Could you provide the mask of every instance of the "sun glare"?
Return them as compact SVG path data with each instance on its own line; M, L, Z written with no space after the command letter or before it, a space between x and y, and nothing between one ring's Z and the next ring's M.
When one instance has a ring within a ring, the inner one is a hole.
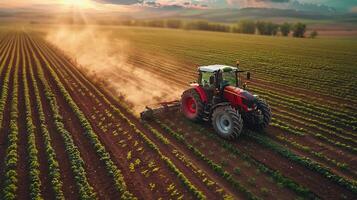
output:
M62 0L62 4L63 4L67 6L81 8L92 8L94 5L93 1L89 0Z

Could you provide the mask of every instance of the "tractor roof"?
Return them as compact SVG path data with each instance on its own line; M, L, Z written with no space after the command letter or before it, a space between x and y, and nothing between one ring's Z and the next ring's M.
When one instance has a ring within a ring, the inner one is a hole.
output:
M239 70L237 69L239 68L230 66L224 65L210 65L206 66L200 66L198 69L199 71L204 72L215 72L219 70L223 70L227 68L231 68L233 70Z

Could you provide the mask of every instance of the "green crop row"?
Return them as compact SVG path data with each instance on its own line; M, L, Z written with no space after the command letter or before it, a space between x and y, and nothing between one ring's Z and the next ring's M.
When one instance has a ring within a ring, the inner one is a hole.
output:
M300 93L296 96L290 92L292 92L290 88L287 88L282 85L278 83L273 83L278 85L281 87L277 88L264 84L265 83L254 82L250 88L255 89L253 88L262 89L265 91L269 91L269 93L273 93L281 95L286 98L293 102L297 102L304 105L309 104L308 106L323 112L327 112L331 114L337 114L338 117L347 117L347 119L353 119L357 117L357 114L354 113L355 109L349 104L335 101L321 97L312 95L308 93Z
M37 49L44 62L45 62L48 70L54 79L56 83L64 97L66 101L80 121L81 125L85 130L85 134L90 140L101 159L104 163L109 174L113 178L116 188L121 195L121 199L137 199L128 190L124 180L124 178L121 172L114 163L111 159L110 154L106 150L104 146L100 141L97 135L93 130L89 122L85 116L73 100L67 91L47 60L40 50L38 46L36 46Z
M319 112L312 108L310 108L305 105L300 105L298 104L294 101L289 102L287 98L284 98L279 95L272 94L264 91L265 90L255 88L253 91L257 93L261 96L265 98L270 102L274 102L276 104L296 111L305 114L307 114L307 116L314 117L318 119L320 119L337 126L350 127L356 126L356 121L352 120L351 121L341 118L337 117L334 115L328 114L324 112Z
M206 130L204 132L209 138L213 139L220 144L223 148L249 162L257 167L261 171L271 176L274 180L274 181L283 186L292 190L297 194L309 199L316 199L317 197L308 189L302 186L290 179L284 176L278 171L273 170L256 160L249 155L245 153L240 151L233 145L229 142L220 138L214 133L210 132ZM194 150L194 153L200 153L197 149L188 143L183 136L183 135L174 131L168 126L160 121L159 119L154 120L165 130L171 134L179 141L184 144L190 149ZM196 127L195 124L191 123L193 125ZM168 120L167 123L171 123Z
M280 97L279 99L285 101L283 102L287 102L307 107L312 109L318 112L319 113L320 112L335 116L336 117L345 119L351 121L355 120L357 119L353 116L356 114L349 110L345 110L335 106L336 107L329 106L319 103L309 101L305 100L305 98L314 99L314 97L305 95L306 94L299 94L299 97L294 96L287 94L286 95L285 89L282 91L278 91L262 86L258 85L251 88L258 90L262 90L267 93L265 94L274 95L274 97Z
M294 118L296 117L292 117L282 114L280 114L279 111L277 112L275 112L274 116L276 116L284 120L290 121L301 124L307 127L315 129L319 131L318 133L313 132L312 135L314 135L321 134L325 136L330 136L329 139L335 141L335 139L343 140L346 142L352 143L352 145L357 145L357 142L353 139L355 138L348 137L343 135L337 134L333 131L328 130L315 125L316 124L305 123L301 120ZM287 125L288 123L280 121L281 120L275 120L278 121L282 124L286 124ZM301 131L308 132L310 132L302 128L300 128ZM352 146L351 149L352 150L353 150ZM335 144L337 142L336 140Z
M27 81L27 73L26 68L27 66L26 61L26 57L24 51L24 40L21 44L21 52L23 61L22 66L22 78L24 90L24 96L26 111L25 110L26 116L26 126L28 141L27 139L29 161L30 170L29 168L30 184L30 195L32 199L40 200L43 199L41 195L41 188L40 190L41 183L39 175L41 174L39 169L40 165L38 159L38 151L36 147L35 134L35 128L32 119L32 115L31 104L29 94L29 89Z
M64 140L66 151L68 153L70 162L71 163L71 167L75 176L76 183L78 188L81 199L95 199L96 195L93 188L89 184L84 167L84 162L81 157L78 149L75 145L72 137L70 133L66 130L64 126L63 119L59 112L59 108L55 96L52 92L50 87L47 82L45 78L42 70L40 61L35 53L35 49L31 50L34 59L36 63L37 71L38 76L44 87L45 96L50 105L50 108L52 112L54 121L55 127L57 131L61 135Z
M196 148L185 141L185 140L182 136L163 124L158 120L155 121L160 125L161 128L169 133L176 139L181 143L185 145L189 150L193 152L195 156L207 163L209 167L217 173L239 191L243 193L248 199L260 199L257 197L251 192L247 189L238 181L234 179L230 173L224 170L222 166L219 165L213 161L208 158ZM151 131L156 131L150 125L146 124L145 126Z
M206 198L204 194L193 185L187 178L172 162L169 158L162 154L158 147L142 132L132 123L130 119L125 116L122 112L113 105L112 105L108 99L89 82L86 82L90 84L95 93L103 99L107 105L109 105L112 110L121 118L129 124L130 126L134 131L136 133L147 143L149 147L156 151L158 153L162 160L164 160L167 165L178 177L187 188L199 199L204 199ZM74 76L74 77L80 84L80 81ZM83 79L87 81L86 77ZM81 86L85 87L84 85Z
M302 145L283 136L279 135L277 135L276 138L279 139L279 140L287 143L298 149L311 154L325 161L330 163L343 170L347 170L348 169L348 165L346 163L342 163L328 157L321 152L317 152L312 150L310 147Z
M18 35L16 35L16 44L12 51L11 58L5 77L2 94L2 99L4 103L1 105L5 105L6 100L8 95L8 90L9 78L10 72L13 67L15 50L16 48L16 60L14 73L13 80L13 86L10 113L10 125L9 132L7 140L8 144L6 151L5 160L5 171L4 184L2 188L2 198L8 200L12 199L16 199L16 195L18 179L17 169L18 163L18 134L19 132L17 122L18 124L18 76L19 54L19 43L20 43ZM3 109L0 111L3 112Z
M297 130L288 126L287 123L281 121L274 118L272 121L273 122L272 125L273 126L280 128L285 131L291 133L295 135L299 135L300 136L305 135L305 133L307 133L319 139L327 142L337 147L343 148L353 153L357 153L357 148L356 148L352 146L335 140L336 139L331 139L322 134L313 132L314 131L309 131L302 129L300 129L300 131L295 131ZM275 116L279 116L281 118L290 119L288 120L297 121L293 118L282 116L278 115L280 114L275 114ZM299 132L301 131L305 131L303 132Z
M144 124L145 128L146 128L152 133L163 143L167 145L168 144L170 144L170 141L157 130L148 124L146 123ZM237 180L235 185L234 183L234 186L241 186L239 182ZM175 152L174 154L177 158L177 152L175 155ZM244 191L247 191L249 190L246 190L244 187ZM174 150L172 151L176 151L178 150ZM190 150L192 150L191 148Z
M0 104L0 130L4 129L3 128L2 126L3 122L4 114L4 109L6 105L6 102L8 94L9 86L8 87L9 83L10 70L7 70L5 76L3 80L2 85ZM7 65L10 66L11 66L13 61L14 55L15 46L16 42L12 41L12 45L13 45L10 61L11 62ZM0 67L0 72L2 72L6 62L6 59L2 59L2 61ZM11 51L12 50L7 49L4 53L6 52L4 58L8 58ZM10 44L9 47L11 46ZM8 68L10 68L9 66Z
M357 182L348 180L340 176L333 173L330 169L315 162L308 158L301 156L299 156L295 154L289 150L266 137L260 134L256 134L252 132L249 131L246 133L247 137L248 137L252 139L266 147L286 158L318 173L322 175L333 182L338 184L353 192L357 194Z
M306 126L316 129L323 132L326 132L331 135L337 136L341 138L345 138L349 140L354 139L352 138L357 136L357 135L353 133L351 133L338 127L332 125L328 123L322 122L318 120L309 118L302 116L296 114L285 110L277 109L275 110L278 112L274 112L274 115L278 115L288 117L293 120L301 122Z
M49 132L46 125L46 120L44 112L42 105L40 94L33 71L33 67L31 61L29 52L27 48L25 50L28 61L29 74L30 74L32 85L34 89L34 91L36 102L36 111L37 111L40 123L40 129L44 139L45 149L47 157L47 161L49 168L49 175L51 180L51 184L53 191L54 191L56 200L65 200L64 195L62 190L63 184L61 178L59 166L59 164L57 160L55 151L52 146L51 143L50 133ZM24 81L27 82L27 78L26 75ZM25 43L28 45L29 43L30 42Z

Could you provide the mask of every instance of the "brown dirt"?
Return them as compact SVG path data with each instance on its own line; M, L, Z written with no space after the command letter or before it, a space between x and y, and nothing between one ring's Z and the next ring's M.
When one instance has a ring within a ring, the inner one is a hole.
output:
M95 132L117 166L121 170L129 190L141 199L171 198L171 192L166 189L173 182L177 191L187 199L192 199L192 195L156 152L152 150L127 122L114 112L112 107L100 96L101 92L109 102L114 105L141 131L155 144L164 156L168 157L179 170L200 190L210 199L222 199L222 194L217 194L217 189L223 188L226 194L230 194L237 198L245 198L228 183L183 145L163 130L155 123L150 124L168 139L171 143L165 144L141 124L137 118L113 98L108 92L92 82L85 76L64 56L36 37L25 42L39 58L38 51L33 49L38 46L45 56L74 100L90 122ZM204 132L187 124L181 115L168 118L167 122L174 122L173 129L185 135L185 139L191 144L195 146L210 159L220 164L224 162L224 169L233 175L234 179L239 180L242 184L256 195L265 199L274 199L278 197L293 199L297 196L292 191L285 188L280 188L267 174L257 172L257 168L246 164L241 158L230 157L230 152L220 147L217 141L204 135L205 131L214 132L210 125L203 125ZM253 140L243 136L240 140L233 142L237 148L272 169L278 170L285 176L310 189L320 197L326 199L339 199L341 193L352 199L354 194L317 173L276 153ZM100 198L119 198L119 194L115 190L112 180L88 138L84 134L84 129L80 126L80 122L64 98L43 60L41 59L41 66L59 105L65 124L65 128L71 133L84 161L88 179ZM65 197L69 199L78 199L78 193L63 139L56 131L51 110L43 92L41 92L41 98L51 139L60 165L61 175ZM36 128L36 142L39 152L41 187L44 197L51 200L54 196L49 176L43 136L40 132L40 122L34 108L33 117ZM19 183L18 198L29 198L29 188L27 145L27 138L25 134L19 134ZM337 160L353 165L356 159L323 142L321 146L313 137L288 136L289 138ZM312 100L327 99L331 104L342 103L341 99L323 95L313 95L309 98L310 91L298 88L288 87L258 79L254 79L251 84L261 87L265 86L274 91ZM160 73L171 83L185 87L195 74L188 68L182 70L182 74L176 74L172 76L170 69L163 68L164 65L155 66L150 60L141 59L131 61L153 72ZM347 177L355 177L347 172L343 172L330 164L305 152L290 146L285 146L296 154L313 159L325 166L331 167L334 173ZM7 128L0 130L0 157L4 157L8 132ZM22 76L22 70L19 70L19 110L25 111L24 102ZM288 145L278 140L275 136L284 134L279 128L268 127L267 134L271 139L283 145ZM152 160L159 168L158 172L147 177L142 174ZM203 183L201 177L197 174L197 169L201 169L215 184L212 188ZM25 115L23 111L19 116L19 123L20 133L25 133ZM176 157L172 150L176 150L197 168L195 169ZM35 105L35 97L31 78L28 74L31 104ZM5 106L4 127L9 127L10 106ZM306 127L301 123L286 121L290 124L305 128L310 132L316 129ZM132 173L129 166L133 163L135 158L141 161ZM44 86L39 81L37 69L33 68L38 82L40 91L44 91ZM233 173L234 167L239 167L243 173L239 175ZM260 188L266 188L270 191L267 197ZM149 184L156 184L156 189L151 190ZM0 164L0 173L3 173L3 160ZM249 178L255 177L255 184L251 184ZM177 63L169 62L167 64L174 68ZM12 91L13 80L10 80L9 90ZM9 105L12 97L10 92L7 101ZM0 84L4 77L3 71L0 75ZM132 158L127 158L128 152L132 152ZM32 63L35 67L35 62L31 56ZM13 78L14 69L10 72ZM301 116L306 116L301 113L295 113ZM298 91L296 95L292 90Z
M55 151L60 170L61 178L63 185L63 192L66 199L78 199L79 197L74 178L74 175L71 169L71 165L68 156L67 152L65 151L65 147L64 142L60 135L54 130L56 130L53 117L51 113L51 109L49 104L46 99L43 92L40 92L41 101L46 119L47 128L50 134L52 144L51 144ZM33 86L34 82L30 77L29 82L30 82L29 86L29 90L32 91L30 94L32 102L35 101L34 87ZM37 82L40 91L44 91L42 85ZM33 65L31 66L35 67L35 62L31 56ZM35 123L36 127L40 127L40 124L36 124ZM38 79L36 77L36 82ZM48 176L48 174L45 175Z
M0 177L4 177L5 157L6 150L8 146L7 140L8 138L10 122L10 110L11 106L5 106L4 112L2 113L3 117L3 121L1 125L0 132L0 159L1 157L0 166ZM8 96L6 100L6 104L4 105L11 105L12 94L13 84L13 79L10 77L13 77L14 72L14 68L12 68L10 73L9 88ZM3 73L1 75L0 80L4 80L6 70L8 69L11 56L6 57L8 60L5 65L3 69ZM10 53L14 51L15 50L15 46L10 47ZM3 179L0 179L0 184L2 187L3 183ZM17 44L16 43L15 39L12 43L13 45ZM14 59L15 61L15 56Z
M114 187L114 183L112 179L107 172L105 167L100 158L94 149L88 138L84 136L85 130L79 125L81 124L79 120L75 115L67 103L66 103L64 98L51 75L48 73L47 67L41 58L42 67L44 71L45 76L52 90L56 97L57 102L59 107L61 116L65 119L64 122L65 127L71 134L73 138L75 144L78 148L81 153L81 156L84 161L85 165L85 169L87 173L88 180L92 187L93 187L99 198L119 198L120 196ZM33 48L35 44L31 44ZM35 73L38 73L36 68Z
M24 88L22 80L23 72L22 68L23 64L23 59L24 55L20 53L23 46L23 37L21 37L20 49L19 50L20 54L18 69L18 112L19 110L18 117L18 153L19 157L17 166L18 180L18 187L17 194L18 194L17 198L22 199L30 199L30 181L29 172L30 164L29 166L28 145L28 140L26 126L26 109L24 95Z
M288 147L289 149L297 155L302 156L308 157L313 160L321 164L321 165L329 167L334 173L341 176L352 180L356 178L356 166L353 165L354 156L347 156L343 151L337 150L330 146L323 145L319 145L319 141L314 140L313 138L305 137L300 137L293 135L287 135L281 130L277 128L273 127L269 127L267 132L268 136L278 143ZM292 146L288 143L283 141L279 141L276 137L276 135L280 135L288 138L291 140L309 147L312 150L318 153L323 153L327 158L334 159L339 162L348 164L350 170L343 170L332 164L309 153L303 151L297 148ZM354 173L351 172L354 171ZM270 133L275 133L273 134Z
M312 171L301 165L291 161L264 147L252 140L244 137L239 140L234 142L236 147L240 150L250 155L255 159L264 164L270 168L278 170L284 175L304 186L312 190L316 194L320 197L324 199L336 199L340 198L340 194L345 194L348 198L352 198L355 195L341 186L331 182L321 175L316 172ZM212 127L207 127L206 125L205 130L208 131L213 132Z
M264 197L264 199L274 199L277 197L285 196L288 199L292 199L296 198L296 194L292 191L285 188L280 188L275 182L271 181L270 177L264 173L258 172L256 167L252 167L248 162L243 159L239 157L230 157L231 153L224 149L215 141L205 135L204 132L200 131L189 125L185 119L179 114L173 114L160 117L163 122L177 132L183 134L187 141L192 145L199 149L206 157L223 166L234 178L243 184L243 186L247 188L260 197ZM265 188L269 190L269 195L262 194L260 188ZM238 167L241 171L241 175L236 175L233 170ZM255 185L248 180L251 179L254 178ZM222 160L226 163L222 165ZM172 128L171 124L175 124Z
M46 153L44 140L43 136L41 132L41 127L39 118L38 113L35 96L33 94L34 89L33 91L32 85L30 81L31 77L30 76L29 71L27 71L27 77L29 88L30 94L30 98L32 110L32 116L35 129L35 137L36 147L38 151L38 161L40 165L39 168L40 172L41 190L44 199L55 199L55 195L51 185L52 185L50 176L49 175L50 171L49 170L48 162Z
M97 120L95 124L93 122L95 130L98 134L98 135L104 144L107 145L108 149L110 148L111 154L115 156L116 155L123 155L122 151L118 152L117 148L114 147L118 145L112 142L119 142L118 138L109 137L110 135L102 131L96 126L95 126L98 121ZM94 103L96 102L86 101L76 101L80 103L79 104L79 105L83 110L85 114L94 112L89 109L96 108L102 112L98 112L100 113L104 113L104 109L107 109L105 108L106 107L102 108ZM147 156L152 157L152 156L156 157L155 161L159 162L162 169L161 174L160 176L164 175L165 176L172 177L167 180L173 180L177 179L174 174L166 171L168 170L163 170L165 165L161 159L157 157L157 155L149 155L153 153L151 153ZM79 95L79 94L72 91L72 95L75 100L82 99L84 98L80 96ZM158 185L164 184L159 180L161 179L157 179L153 181ZM133 189L135 188L140 191L137 192L141 192L143 191L141 190L146 188L141 188L136 185L136 187L132 187ZM129 129L128 125L124 124L122 124L125 130ZM133 138L137 137L133 132ZM140 160L146 160L146 158L145 157ZM165 185L163 185L162 189L165 189ZM128 172L126 177L130 176ZM147 152L152 151L148 149L149 150L144 152ZM70 91L71 86L70 88L66 85ZM124 169L124 172L129 170ZM179 183L175 185L181 185ZM120 159L123 161L123 158ZM123 162L119 162L117 163L121 163ZM174 181L177 182L178 180ZM139 153L138 156L140 156ZM150 195L149 192L148 195Z
M296 168L304 172L307 171L309 171L306 173L310 173L314 174L314 172L312 172L305 168L300 166L296 167ZM284 166L283 164L280 166L284 167L288 165L288 162L290 162L285 160L285 164L287 165ZM302 180L303 184L306 184L304 183L310 181L308 180ZM315 173L315 177L320 178L324 178L322 177L318 177L321 175L316 174L318 175L317 177ZM331 194L332 193L328 194L325 196L329 195L334 195L333 193ZM298 178L297 174L296 176L295 174L295 178ZM275 160L276 162L280 162L281 161ZM279 167L275 168L280 170L280 168ZM315 187L314 189L320 189L316 187ZM323 190L319 190L321 194L322 191ZM280 160L283 158L279 158ZM287 173L287 171L284 172ZM298 175L301 176L301 175L302 174ZM325 195L325 194L323 195L324 197ZM300 178L299 180L301 180ZM318 178L317 180L319 180ZM324 181L326 181L325 179ZM334 187L336 187L335 185ZM337 187L339 187L338 185Z

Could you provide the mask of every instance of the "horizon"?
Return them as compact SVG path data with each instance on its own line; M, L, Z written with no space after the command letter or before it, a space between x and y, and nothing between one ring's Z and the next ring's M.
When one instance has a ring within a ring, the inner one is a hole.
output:
M180 9L184 10L189 9L193 10L208 9L213 9L232 8L236 9L247 8L265 8L288 9L303 11L337 12L344 13L357 13L357 0L340 1L322 0L306 1L308 0L118 0L78 0L74 1L68 0L62 0L58 1L52 0L31 0L27 1L21 0L5 0L0 3L0 9L7 11L51 11L79 9L87 12L91 11L98 12L138 12L147 9L157 8L157 10L172 8L170 9Z

